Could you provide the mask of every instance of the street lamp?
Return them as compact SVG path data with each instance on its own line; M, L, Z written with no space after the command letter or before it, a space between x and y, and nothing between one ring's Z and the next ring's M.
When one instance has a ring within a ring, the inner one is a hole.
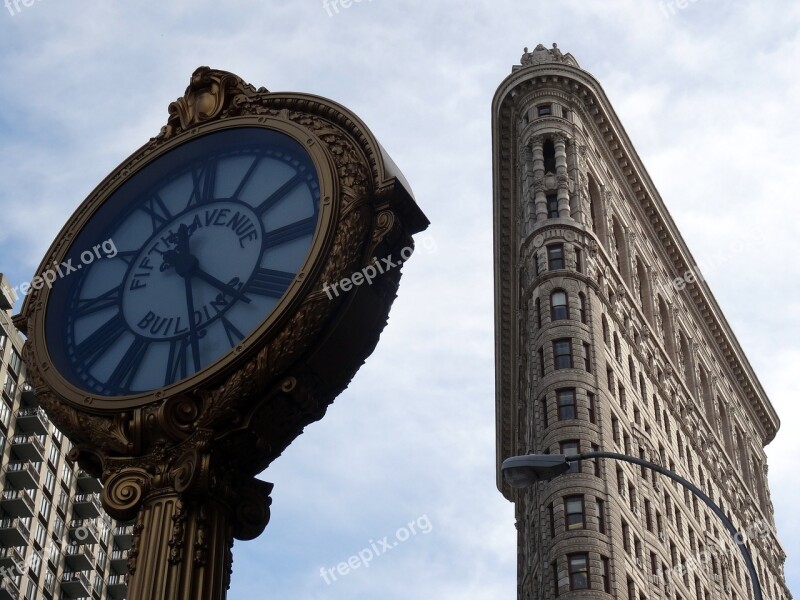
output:
M507 483L515 488L528 487L539 481L548 481L568 471L572 462L598 458L606 458L628 462L650 469L666 476L679 483L700 498L723 523L744 557L753 588L754 600L762 600L761 586L749 551L744 542L744 538L725 514L703 491L687 480L673 472L651 462L623 454L601 451L596 451L574 455L561 455L551 454L514 456L507 459L502 463L501 470Z

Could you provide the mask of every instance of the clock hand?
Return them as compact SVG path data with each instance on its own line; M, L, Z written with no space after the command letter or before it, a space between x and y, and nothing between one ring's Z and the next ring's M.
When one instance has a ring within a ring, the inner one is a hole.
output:
M194 227L188 227L184 224L180 224L177 233L173 233L168 238L169 243L175 244L175 248L166 251L162 253L163 261L160 269L162 272L174 266L179 275L184 276L196 266L197 259L191 254L189 243L189 238L195 229Z
M245 296L243 290L239 290L230 285L226 284L205 271L198 266L197 265L193 271L194 276L204 281L220 290L224 293L242 301L246 303L250 303L251 299Z
M189 336L192 349L193 360L195 368L195 371L199 371L200 367L199 341L194 316L194 310L193 293L191 283L191 274L184 277L186 295L186 299L189 319L189 327L190 331Z

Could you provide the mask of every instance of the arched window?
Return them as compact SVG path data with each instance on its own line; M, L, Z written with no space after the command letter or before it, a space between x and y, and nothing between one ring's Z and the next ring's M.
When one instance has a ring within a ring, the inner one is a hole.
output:
M675 349L673 329L671 316L665 301L661 295L659 295L658 300L659 314L661 326L661 335L666 350L669 356L674 360L675 358Z
M682 364L677 365L682 371L681 375L683 375L688 387L698 396L694 372L694 362L689 343L683 331L679 331L678 335L680 342L680 355L682 359Z
M708 375L706 370L702 364L699 364L699 381L698 392L705 409L706 415L710 423L716 423L716 417L713 402L713 395L710 387Z
M614 242L614 246L610 249L618 270L627 284L631 286L630 260L629 258L627 242L624 229L615 216L612 216L612 235Z
M752 486L752 481L749 463L746 440L741 430L737 426L736 431L736 442L740 467L744 479L748 484Z
M551 320L553 321L569 319L569 315L568 298L566 292L562 290L557 290L551 293Z
M593 233L600 235L600 229L602 224L601 219L603 218L601 214L600 191L594 178L589 172L587 175L588 180L589 202L589 207L591 218L591 225Z
M726 450L733 460L736 458L733 454L733 442L731 436L732 427L726 409L721 400L718 399L718 407L720 418L720 426L722 429L722 435Z
M651 324L653 323L652 294L652 290L648 273L641 260L637 260L636 268L637 270L637 277L639 281L639 299L641 306L646 318Z

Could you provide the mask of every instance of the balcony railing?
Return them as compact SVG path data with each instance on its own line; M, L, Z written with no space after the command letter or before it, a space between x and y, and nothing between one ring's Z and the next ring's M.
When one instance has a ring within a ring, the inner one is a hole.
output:
M22 458L31 460L37 462L41 462L44 457L44 445L37 435L17 435L12 438L11 443L15 453Z
M34 513L35 501L31 494L25 489L19 490L5 490L0 497L0 505L7 514L16 517L31 517Z
M0 530L7 529L11 529L16 530L26 536L30 536L30 532L29 528L22 519L18 518L8 518L0 520Z
M76 494L73 498L73 510L82 517L98 517L102 512L99 494L95 493L83 493L81 494Z
M49 425L49 419L43 409L39 407L25 407L19 409L16 413L18 425L24 432L29 433L42 434L46 433Z
M39 470L41 467L41 462L36 463L28 461L10 461L4 468L6 475L6 479L15 489L33 489L38 487L39 477Z

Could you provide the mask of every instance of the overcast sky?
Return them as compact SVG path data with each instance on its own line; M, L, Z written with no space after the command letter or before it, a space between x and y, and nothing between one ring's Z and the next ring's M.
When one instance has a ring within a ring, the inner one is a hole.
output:
M201 64L232 71L258 87L318 94L340 102L361 116L405 173L432 224L406 267L398 298L378 349L320 422L312 425L261 477L274 483L272 521L259 540L235 544L231 599L367 599L496 600L516 597L516 543L512 507L495 489L490 103L495 90L528 45L557 43L600 81L696 259L710 264L704 274L782 420L782 429L770 447L770 483L780 536L789 557L786 568L790 587L800 594L800 536L795 493L800 488L797 375L800 362L799 169L798 85L800 4L789 0L749 1L695 0L681 9L651 0L511 1L365 0L327 11L320 0L121 2L38 0L28 7L0 8L0 223L0 268L15 285L31 278L47 247L70 214L104 176L166 123L168 103L183 93L193 70ZM326 583L319 570L333 567L372 545L384 553L364 567ZM379 541L405 528L408 538L385 552Z

